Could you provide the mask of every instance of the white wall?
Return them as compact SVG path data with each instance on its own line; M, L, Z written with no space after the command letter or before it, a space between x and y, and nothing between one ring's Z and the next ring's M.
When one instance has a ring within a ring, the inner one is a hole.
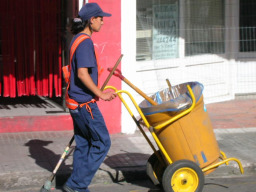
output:
M232 23L232 26L228 26L232 32L233 37L230 41L231 52L232 54L233 60L230 60L234 63L234 69L232 74L233 82L233 90L235 94L245 94L256 93L256 56L255 52L249 52L247 53L243 52L239 52L239 0L228 0L228 4L230 5L229 10L230 13L231 11L230 17L232 20L226 23Z
M236 64L237 66L237 82L235 87L235 91L237 94L241 94L256 93L256 59L254 58L239 58L239 62L238 60Z

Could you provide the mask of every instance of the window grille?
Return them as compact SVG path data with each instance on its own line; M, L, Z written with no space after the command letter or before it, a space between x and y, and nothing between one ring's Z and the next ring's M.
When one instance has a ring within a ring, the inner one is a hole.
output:
M256 14L255 12L256 8L256 4L255 0L243 0L241 1L240 2L240 27L239 31L240 33L240 52L252 52L256 51Z
M224 39L225 35L224 24L225 24L224 19L224 0L186 0L185 3L184 19L185 27L185 55L187 56L203 54L219 54L224 53Z

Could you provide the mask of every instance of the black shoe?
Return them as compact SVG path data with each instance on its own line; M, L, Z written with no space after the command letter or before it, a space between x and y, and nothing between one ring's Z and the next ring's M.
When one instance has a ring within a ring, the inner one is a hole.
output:
M66 185L64 185L63 188L65 192L79 192L77 191L72 189Z

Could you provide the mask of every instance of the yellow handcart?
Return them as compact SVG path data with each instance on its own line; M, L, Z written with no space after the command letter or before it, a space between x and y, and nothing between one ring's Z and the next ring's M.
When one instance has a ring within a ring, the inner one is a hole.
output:
M146 168L147 170L147 174L155 185L161 184L165 192L202 192L204 185L204 176L210 173L223 164L228 164L229 161L235 161L238 165L242 175L244 171L240 161L235 158L227 158L224 152L219 149L208 113L203 100L203 95L197 98L196 99L194 93L197 83L192 82L181 84L176 87L182 87L180 95L182 99L185 96L190 98L191 102L188 107L184 106L179 112L170 111L161 111L157 113L151 113L142 107L143 102L148 103L145 99L139 106L136 102L133 97L128 91L122 90L118 90L112 86L107 86L106 89L111 89L115 91L137 125L139 129L154 152L148 160ZM127 95L138 112L141 117L141 121L137 120L123 95ZM143 128L145 126L149 130L158 148L156 149ZM162 94L162 92L158 92L158 96Z

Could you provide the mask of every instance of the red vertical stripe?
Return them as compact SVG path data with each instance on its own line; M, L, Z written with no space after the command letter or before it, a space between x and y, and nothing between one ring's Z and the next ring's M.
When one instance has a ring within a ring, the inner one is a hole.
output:
M41 23L41 10L42 8L40 4L40 0L35 0L35 10L34 8L35 16L35 39L36 39L35 43L36 67L36 83L37 95L42 95L41 82L41 71L40 67L41 61L41 57L40 53L41 51L39 46L41 45L40 29Z
M57 24L58 28L57 29L59 32L57 38L57 46L59 47L57 47L59 51L57 56L58 62L58 75L57 73L58 77L58 87L57 85L56 90L59 92L55 95L57 96L61 96L62 92L62 70L61 72L62 66L62 52L61 35L61 0L58 0L58 11Z
M42 73L42 77L41 75L42 81L42 96L45 96L45 75L46 71L45 64L46 57L45 50L45 32L46 28L45 30L46 25L45 16L46 12L45 14L45 4L46 0L42 1L40 1L41 3L41 13L40 17L41 19L41 23L42 27L40 33L41 31L41 35L40 37L42 40L41 44L42 48L42 52L39 54L42 54L42 64L41 62L42 69L41 67Z
M10 28L6 19L5 19L6 17L10 17L10 2L8 2L8 0L6 2L6 12L4 20L3 22L5 26L5 30L7 30L3 32L5 32L6 41L5 42L3 38L3 40L5 48L5 53L4 64L5 64L9 67L5 67L3 68L3 72L4 78L3 76L4 90L4 95L5 97L9 97L10 95L10 90L11 84L9 76L10 76L11 70L10 72L11 62L11 33L13 32L8 33L8 32L10 29ZM13 20L13 17L11 17L11 20Z
M49 97L52 97L53 89L53 62L54 52L58 50L54 50L55 39L56 35L54 34L56 34L54 29L56 25L55 21L56 15L56 0L53 1L50 1L50 7L48 10L48 21L49 25L48 30L48 36L49 40L48 49L48 63L49 68L48 72L49 84Z
M3 0L2 2L2 6L0 8L0 21L2 25L2 30L0 34L1 34L2 46L3 48L4 40L3 41L4 34L3 36L5 28L4 23L4 14L5 14L4 10L6 10L5 8L6 4L6 0ZM2 64L0 66L0 96L2 96L2 90L3 84L2 86L3 74L3 63L4 63L3 61L5 56L4 55L4 51L2 48Z
M15 27L14 31L13 29L14 34L12 38L16 37L16 42L15 51L16 59L15 57L16 62L16 66L17 72L16 76L17 78L17 88L18 96L20 96L21 90L21 77L22 69L20 64L21 62L21 51L22 51L21 47L21 43L22 39L21 38L21 33L23 32L19 31L23 29L19 29L22 27L21 24L23 22L22 15L22 6L24 4L19 1L21 0L17 0L17 3L13 4L12 5L15 12L16 13L18 10L20 13L20 18L19 16L20 22L17 22L16 18L16 14L15 14L15 18L14 23L16 23ZM21 3L22 5L20 5Z
M14 4L15 8L15 13L19 12L19 20L18 22L17 14L14 22L16 27L14 31L15 32L16 42L17 46L16 44L15 49L16 60L16 64L17 74L16 72L17 80L17 86L18 96L22 96L24 91L24 80L23 82L24 69L23 65L24 59L24 51L23 46L24 36L23 38L24 31L23 33L24 25L23 27L24 19L24 2L21 2L21 0L17 0L17 3Z
M40 19L39 34L38 38L40 38L40 44L38 44L39 50L38 54L38 58L40 62L39 63L39 68L37 69L39 72L40 87L38 89L40 90L40 94L39 95L43 96L43 78L44 70L43 66L44 62L44 40L42 36L43 32L43 28L45 27L43 22L43 13L44 15L43 9L44 11L43 3L44 1L39 0L40 12L39 19Z
M2 32L0 34L1 35L0 39L2 40L2 45L3 43L3 36L4 38L3 33L3 27L4 29L3 22L4 13L5 3L6 5L5 0L2 1L2 6L0 8L0 21L2 25ZM0 64L0 96L2 96L2 87L3 71L3 59L2 62ZM3 49L2 52L2 58L4 57L3 54Z
M59 34L60 33L55 33L58 34L53 37L54 39L53 50L55 50L53 56L53 67L52 65L53 73L53 83L55 92L55 96L59 95L58 94L58 79L56 75L56 68L58 68L58 52L59 54L58 46L58 42L57 38ZM57 23L59 13L58 9L59 5L59 1L57 0L56 0L54 6L54 12L56 13L54 19L53 31L58 31L58 21Z
M9 27L9 31L6 32L11 32L10 38L10 42L7 43L10 43L10 53L9 62L10 70L8 76L9 74L9 82L10 84L9 89L10 97L14 98L15 96L16 98L16 84L15 67L15 63L16 59L15 54L15 49L14 51L15 46L14 25L11 23L15 23L15 19L14 17L16 13L15 14L14 10L12 6L12 3L8 1L8 7L10 15L9 15L10 17L8 18L12 18L12 21L10 22L7 20Z
M47 51L50 39L48 39L49 33L49 22L48 18L49 10L48 5L50 4L49 1L50 0L44 0L43 3L43 13L42 17L43 21L43 25L44 27L42 29L42 39L44 39L43 46L43 56L42 54L43 60L43 96L48 96L48 67L47 63L49 62L49 52Z
M24 9L23 15L23 19L22 26L23 24L22 31L23 32L22 35L23 40L22 43L22 50L23 48L22 54L23 52L22 59L23 72L22 77L22 96L28 95L27 94L27 62L28 55L27 48L27 36L26 31L27 23L26 19L27 5L27 0L23 0L23 11Z
M53 63L54 63L53 68L53 78L54 84L55 96L58 96L58 75L57 77L58 71L58 56L59 50L57 54L54 54ZM53 29L57 31L57 36L55 36L55 40L54 47L55 50L58 50L58 39L57 39L60 34L58 32L59 27L58 24L58 20L59 12L58 8L60 5L58 0L56 0L56 18L55 16L56 21L55 24L56 22L55 29Z
M59 91L58 92L56 95L57 96L61 96L62 92L62 70L61 72L62 64L62 59L61 52L62 54L61 44L59 44L59 49L58 64L58 80L57 84L58 82L58 87L55 88Z
M34 4L35 4L34 0L29 0L29 2L27 18L31 18L32 19L27 19L28 21L28 34L27 32L28 37L29 55L29 85L30 95L35 95L35 86L34 69L34 26L34 20L35 16L34 11L35 7ZM32 28L33 26L33 30Z
M5 47L3 50L3 61L4 65L6 65L9 67L3 67L3 84L4 88L3 89L3 93L4 97L9 97L10 95L10 83L9 79L10 69L10 60L11 62L10 56L11 58L10 51L10 33L8 33L9 29L9 26L7 20L4 18L9 17L10 17L10 13L9 4L8 0L6 0L5 3L5 9L3 21L3 25L4 27L2 33L3 31L3 36L5 36L6 37L2 39L3 47ZM11 21L12 19L14 17L11 17Z
M24 31L24 40L25 58L25 63L24 61L25 69L25 73L24 71L25 77L24 75L25 83L25 94L23 95L29 96L30 94L30 83L29 79L30 73L29 75L30 59L30 52L29 47L30 49L29 42L29 36L28 36L30 28L29 25L29 20L31 20L32 19L28 19L30 15L29 15L31 7L29 1L30 0L25 0L25 4L24 2L25 8L25 12L24 16L25 20Z

